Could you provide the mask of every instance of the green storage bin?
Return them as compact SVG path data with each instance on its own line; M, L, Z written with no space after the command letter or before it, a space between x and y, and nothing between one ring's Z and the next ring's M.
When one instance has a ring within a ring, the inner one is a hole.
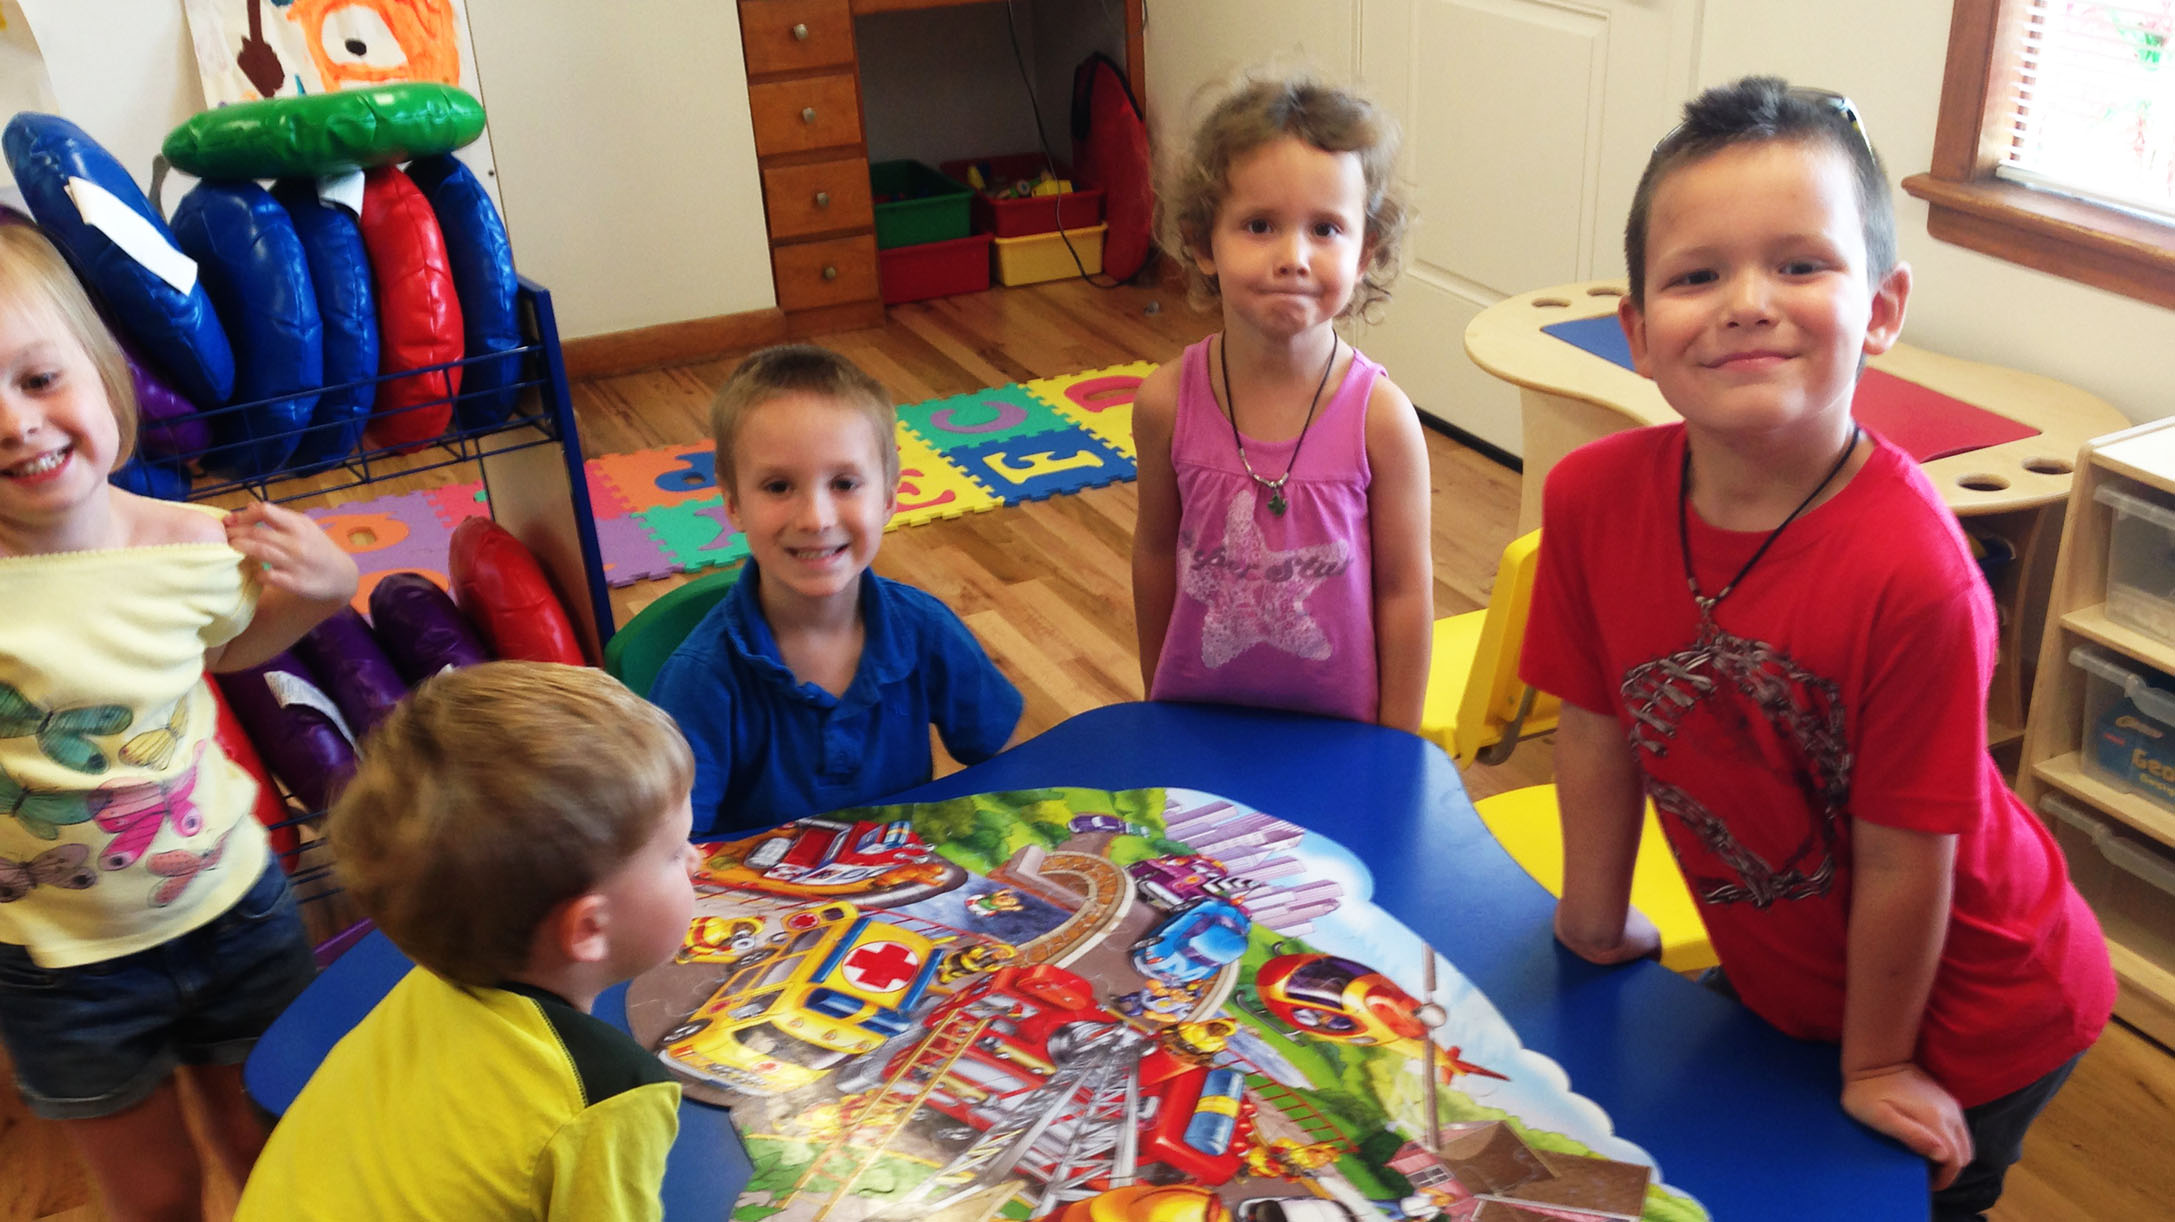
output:
M896 160L871 164L870 174L878 249L963 238L970 235L970 204L974 194L971 188L915 160Z

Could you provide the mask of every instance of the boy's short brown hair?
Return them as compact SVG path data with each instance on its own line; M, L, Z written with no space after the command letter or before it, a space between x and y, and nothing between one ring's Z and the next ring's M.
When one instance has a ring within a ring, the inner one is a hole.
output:
M134 452L138 429L139 407L125 354L95 308L85 288L60 252L41 231L27 224L0 222L0 308L51 308L89 356L97 372L119 431L115 467L127 461Z
M897 414L888 390L847 358L821 346L789 343L762 349L746 358L719 389L710 408L711 427L716 446L716 468L721 489L732 490L734 447L740 427L748 411L776 397L798 393L829 399L860 410L877 434L877 449L883 460L887 489L897 486L900 466L896 432Z
M1785 79L1768 76L1750 76L1708 89L1684 105L1683 120L1655 146L1636 189L1625 229L1625 249L1630 299L1636 307L1644 304L1647 245L1653 198L1662 182L1681 168L1734 145L1783 141L1826 145L1840 152L1851 166L1871 282L1879 284L1898 261L1898 245L1893 203L1884 167L1855 108L1838 94L1791 86Z
M363 909L413 960L456 983L490 987L513 977L527 965L536 932L553 907L590 891L634 854L689 791L694 767L689 748L670 717L600 670L554 663L502 661L485 663L430 678L403 699L364 742L356 774L331 810L328 831L341 880Z

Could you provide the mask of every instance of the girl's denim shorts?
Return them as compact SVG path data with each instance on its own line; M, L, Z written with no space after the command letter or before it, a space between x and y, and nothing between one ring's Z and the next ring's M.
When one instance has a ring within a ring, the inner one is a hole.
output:
M22 1096L32 1113L57 1120L116 1115L142 1102L182 1064L239 1065L274 1018L301 992L315 974L314 956L285 875L274 858L248 892L212 922L155 947L106 961L59 969L40 968L22 946L0 943L0 1040L6 1046Z

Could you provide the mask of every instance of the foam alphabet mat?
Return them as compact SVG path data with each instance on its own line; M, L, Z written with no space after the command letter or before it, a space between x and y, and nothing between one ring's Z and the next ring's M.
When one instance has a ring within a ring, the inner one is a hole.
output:
M1260 810L1195 790L1046 788L846 811L700 847L696 913L678 956L632 981L625 1000L628 1024L698 1098L727 1106L755 1170L734 1219L1056 1218L1058 1222L1316 1219L1607 1219L1681 1222L1708 1217L1547 1058L1527 1049L1491 1002L1402 923L1371 902L1372 877L1345 847Z
M1130 480L1135 476L1131 434L1132 394L1155 364L1137 362L902 406L897 410L901 466L897 508L889 530ZM747 555L746 543L724 509L712 443L702 442L589 459L588 482L607 582L613 586L737 563ZM358 606L381 575L400 570L421 571L443 585L446 549L461 520L489 512L480 480L432 490L309 510L341 546L355 555L363 574Z

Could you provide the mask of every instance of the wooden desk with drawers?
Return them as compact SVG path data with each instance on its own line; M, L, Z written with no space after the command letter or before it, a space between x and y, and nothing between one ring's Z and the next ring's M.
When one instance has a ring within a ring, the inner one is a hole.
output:
M864 14L993 2L997 0L739 0L743 48L778 305L793 336L876 325L883 321L854 17ZM1143 0L1124 0L1128 70L1136 98L1142 95Z

